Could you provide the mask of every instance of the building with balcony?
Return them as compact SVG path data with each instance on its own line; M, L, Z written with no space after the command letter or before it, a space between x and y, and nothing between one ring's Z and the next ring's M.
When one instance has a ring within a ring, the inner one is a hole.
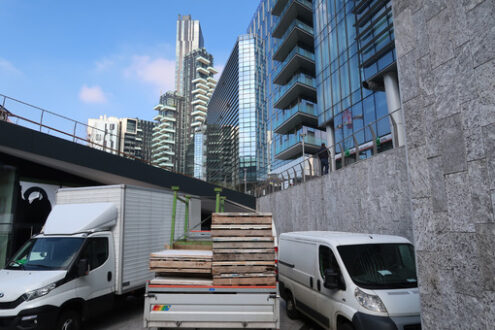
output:
M178 119L180 115L184 110L185 106L185 98L174 91L161 95L159 104L153 108L158 112L153 119L157 125L153 128L152 141L152 161L154 165L176 171L178 167L179 160L177 156L182 152L185 146L178 142L177 137L181 135L181 127L177 125Z
M104 115L97 118L88 118L87 136L88 135L89 146L96 149L106 151L113 154L118 154L120 149L120 119L116 117L108 117Z
M202 158L203 153L197 154L204 146L196 147L196 142L203 141L202 136L207 115L208 104L216 85L216 81L213 76L218 72L213 68L214 62L214 57L203 48L192 51L184 57L183 76L184 95L185 101L185 111L180 114L179 123L181 127L181 134L179 137L179 142L186 146L183 150L183 154L179 155L179 172L194 176L196 172L196 166L206 166L206 159ZM200 134L201 138L195 138L196 134Z
M317 88L316 79L317 69L316 64L313 19L313 2L305 0L277 0L272 2L271 15L278 17L276 23L272 25L271 34L274 46L271 56L273 62L271 99L273 100L272 107L271 126L273 133L272 151L273 153L271 171L276 173L278 168L291 161L299 162L304 154L315 154L323 143L327 142L326 133L318 128Z
M264 52L259 38L253 34L247 34L239 37L231 53L219 80L208 107L207 122L207 178L208 182L218 182L241 190L245 188L249 191L256 182L266 178L267 158L266 124L267 120L263 82L265 75Z
M138 118L122 118L120 121L120 137L119 150L126 155L147 161L151 161L152 153L152 139L153 129L156 124L155 122L143 120Z

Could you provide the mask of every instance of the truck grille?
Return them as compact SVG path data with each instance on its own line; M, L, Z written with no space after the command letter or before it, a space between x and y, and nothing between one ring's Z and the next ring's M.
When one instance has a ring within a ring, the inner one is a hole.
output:
M405 325L403 328L403 330L421 330L421 324L415 324L411 325Z

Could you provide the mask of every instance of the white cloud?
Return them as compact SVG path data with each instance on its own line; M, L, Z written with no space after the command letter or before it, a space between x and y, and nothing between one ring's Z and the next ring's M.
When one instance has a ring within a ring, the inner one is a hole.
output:
M131 65L124 69L124 76L131 79L135 79L153 86L156 92L162 91L166 91L174 89L175 65L175 61L160 57L154 58L147 56L140 56L136 55L132 57Z
M114 61L110 59L106 58L96 62L95 64L95 68L97 72L101 72L107 70L113 66L114 65Z
M0 59L0 71L1 71L12 74L21 74L20 70L17 69L12 63L5 59L1 58Z
M87 85L83 85L79 93L79 98L82 102L87 103L94 103L99 104L108 102L104 92L102 90L100 86L94 86L88 87Z

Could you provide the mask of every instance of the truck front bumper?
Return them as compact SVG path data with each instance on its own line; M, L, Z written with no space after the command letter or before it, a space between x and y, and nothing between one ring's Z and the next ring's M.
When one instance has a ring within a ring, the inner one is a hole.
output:
M59 311L57 307L51 306L43 306L38 308L22 310L17 316L7 317L0 317L0 330L48 330L53 329L57 321Z

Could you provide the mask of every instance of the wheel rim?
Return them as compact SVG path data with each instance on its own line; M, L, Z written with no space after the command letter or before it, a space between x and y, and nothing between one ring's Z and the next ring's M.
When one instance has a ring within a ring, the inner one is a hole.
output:
M71 319L67 319L62 326L62 330L68 330L72 329L73 320Z

